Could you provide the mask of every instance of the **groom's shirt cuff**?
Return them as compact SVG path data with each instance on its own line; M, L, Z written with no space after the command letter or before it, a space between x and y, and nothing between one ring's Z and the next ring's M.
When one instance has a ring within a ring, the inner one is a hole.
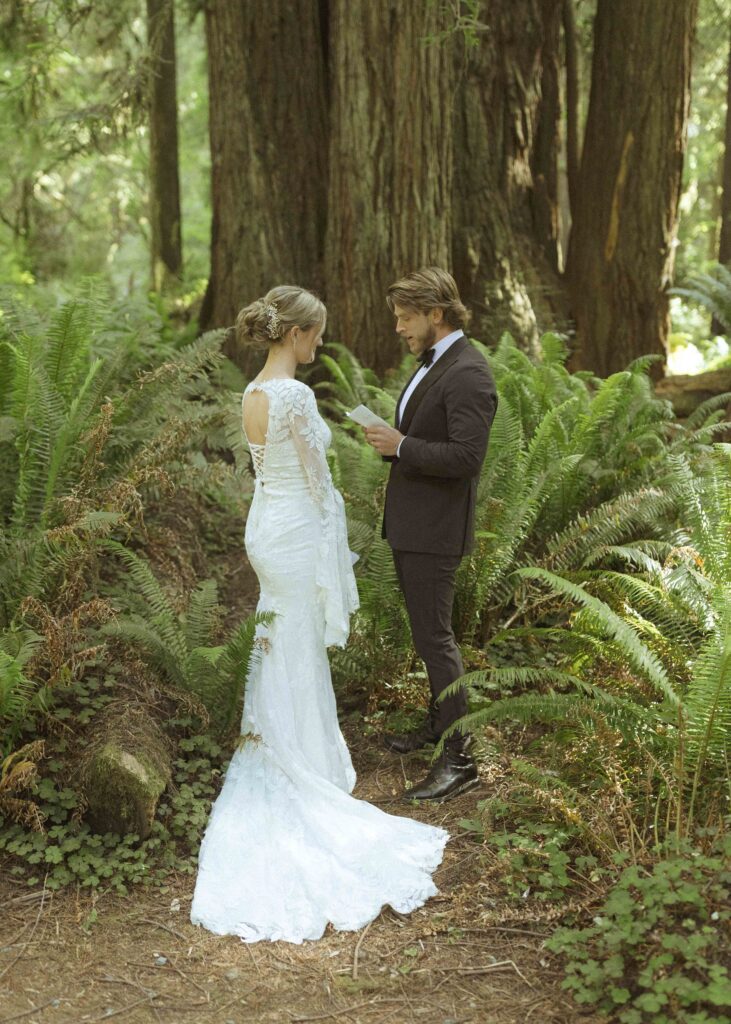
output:
M404 436L399 443L398 447L397 445L396 455L397 459L400 455L400 450L406 438Z

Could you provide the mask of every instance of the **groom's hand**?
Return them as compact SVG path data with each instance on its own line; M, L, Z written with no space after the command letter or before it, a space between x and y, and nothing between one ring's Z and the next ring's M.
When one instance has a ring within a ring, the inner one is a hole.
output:
M377 427L364 427L366 439L382 456L395 456L399 445L404 436L395 428L375 426Z

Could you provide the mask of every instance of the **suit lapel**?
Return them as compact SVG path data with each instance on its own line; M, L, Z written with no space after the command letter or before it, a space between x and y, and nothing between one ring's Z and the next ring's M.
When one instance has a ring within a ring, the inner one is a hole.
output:
M421 368L418 364L416 369L408 379L397 400L395 410L395 427L399 429L399 409L404 395L408 389L412 381Z
M466 349L469 343L464 336L453 343L448 349L432 366L414 390L404 410L399 429L401 433L406 434L417 408L427 392L441 377L457 359L461 353Z

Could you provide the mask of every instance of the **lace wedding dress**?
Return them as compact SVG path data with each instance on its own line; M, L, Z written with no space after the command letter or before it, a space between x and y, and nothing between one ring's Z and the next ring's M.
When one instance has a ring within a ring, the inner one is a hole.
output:
M376 917L385 903L406 914L438 892L430 875L441 861L448 832L411 819L391 815L350 795L356 779L351 759L339 727L326 647L346 643L350 615L358 606L342 498L333 485L324 452L332 439L310 388L295 379L272 379L249 385L243 395L256 388L268 395L269 419L265 445L250 444L256 475L255 491L245 529L246 552L261 584L258 610L276 612L271 626L260 630L260 656L251 668L246 691L240 742L231 759L201 845L190 920L215 933L239 935L243 941L282 940L296 943L320 937L329 921L337 930L357 930Z

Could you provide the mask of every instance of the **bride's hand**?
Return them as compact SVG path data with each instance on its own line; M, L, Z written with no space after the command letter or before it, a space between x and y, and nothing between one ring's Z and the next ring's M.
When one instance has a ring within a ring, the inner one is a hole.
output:
M364 430L367 442L378 451L383 456L394 456L404 435L394 428L377 426L375 427L365 427Z

